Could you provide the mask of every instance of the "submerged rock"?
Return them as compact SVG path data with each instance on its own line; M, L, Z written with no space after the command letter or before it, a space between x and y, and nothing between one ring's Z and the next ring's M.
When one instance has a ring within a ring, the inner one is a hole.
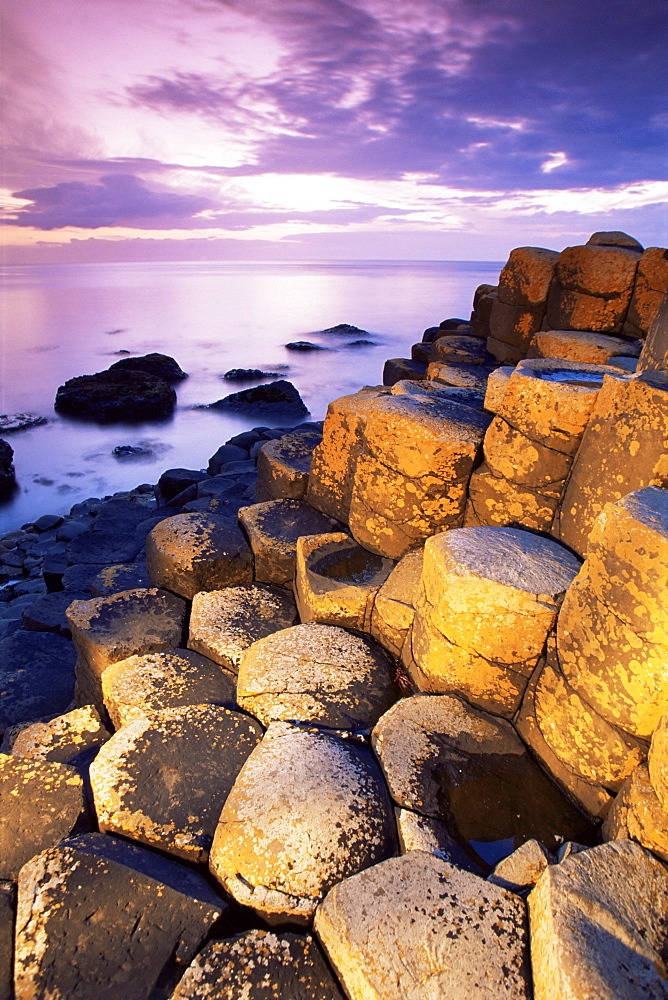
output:
M224 373L220 378L230 381L250 381L268 378L279 378L278 373L252 368L234 368Z
M4 434L41 425L47 423L47 418L31 413L20 413L16 414L0 414L0 432Z
M294 342L290 342L285 345L286 349L293 351L309 352L310 351L323 351L329 349L320 345L307 341L296 341Z

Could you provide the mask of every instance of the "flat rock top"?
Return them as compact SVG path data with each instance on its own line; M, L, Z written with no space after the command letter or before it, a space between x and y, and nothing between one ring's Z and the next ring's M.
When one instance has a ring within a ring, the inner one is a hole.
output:
M523 530L506 527L471 527L448 531L432 537L426 541L425 550L435 559L443 560L449 572L455 575L481 577L502 585L535 594L555 595L567 590L581 566L579 559L557 542Z
M244 543L243 536L237 528L230 528L228 520L213 514L197 512L190 512L165 519L153 528L147 540L162 552L167 553L172 552L185 560L190 555L194 561L202 561L208 558L222 557L227 553L235 553Z
M627 495L616 502L614 506L621 508L637 521L659 534L664 538L668 538L668 490L652 486L638 490Z

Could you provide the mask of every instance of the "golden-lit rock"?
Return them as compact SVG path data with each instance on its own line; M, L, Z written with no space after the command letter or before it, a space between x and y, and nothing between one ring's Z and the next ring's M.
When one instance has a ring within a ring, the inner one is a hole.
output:
M268 441L260 448L257 458L258 478L256 488L256 497L258 502L282 498L303 499L306 492L314 448L322 442L322 435L315 431L287 434L280 438Z
M651 782L647 766L641 763L626 780L605 819L602 830L604 840L632 839L651 851L664 861L668 862L668 812L661 803Z
M504 303L530 308L545 303L559 256L558 252L543 248L533 247L520 247L512 250L499 276L498 297Z
M444 528L460 526L463 518L468 480L480 448L489 417L481 411L446 400L426 401L405 396L389 396L378 400L368 414L363 436L364 448L357 462L349 522L354 537L361 545L381 555L396 558L419 546L424 538Z
M586 564L566 594L559 617L557 631L558 656L565 678L581 697L607 720L630 734L646 739L650 738L668 704L667 645L649 642L624 623L597 597L589 579Z
M11 754L21 757L67 763L86 751L94 750L103 744L111 735L100 719L100 715L92 705L85 705L46 722L37 722L23 727L14 736L11 742Z
M246 762L222 810L210 857L210 867L214 876L237 901L250 907L270 923L309 923L319 903L331 886L393 854L396 844L392 808L382 775L369 750L363 744L322 731L308 731L283 723L274 723Z
M76 666L77 688L77 700L80 705L92 703L101 710L103 701L100 679L109 665L132 655L178 646L182 641L186 615L186 602L166 590L154 588L125 591L110 597L95 598L88 601L75 601L69 607L67 613L78 658Z
M663 486L668 480L668 372L647 372L629 376L611 375L605 377L573 467L562 505L561 538L576 551L585 553L588 536L594 521L606 503L617 501L630 492L649 486Z
M610 358L619 356L638 357L640 352L638 344L632 343L625 339L587 330L549 330L536 333L532 339L527 352L527 358L556 358L568 360L578 363L608 364Z
M507 388L510 377L514 370L514 366L503 364L492 371L488 378L484 400L484 407L488 412L496 413Z
M535 1000L582 1000L586 997L604 1000L664 1000L668 983L665 959L665 925L668 918L668 875L661 863L631 841L614 841L572 855L560 864L548 866L529 897L531 936L531 957Z
M589 588L613 613L649 642L664 644L668 648L668 555L668 489L647 487L628 494L615 502L606 504L594 523L588 540L586 570Z
M390 859L336 885L318 909L314 928L350 1000L426 1000L427 996L466 1000L484 996L486 1000L527 1000L531 996L525 903L518 897L432 855L414 850L398 858Z
M68 836L86 810L82 777L71 767L61 763L21 757L2 753L0 757L0 879L15 880L22 866L37 853L56 844Z
M640 258L633 292L627 316L627 324L633 333L637 330L642 334L648 331L657 313L662 296L668 286L668 250L660 247L650 247L645 250Z
M514 428L544 446L572 455L577 451L581 437L590 417L606 372L617 378L608 367L550 359L531 359L520 362L511 375L504 395L496 412Z
M256 640L294 625L297 619L297 609L291 593L275 587L255 584L241 587L229 587L219 591L203 592L195 595L192 605L188 645L190 649L195 650L233 674L237 673L242 654Z
M449 386L464 388L484 394L488 376L491 368L478 364L468 364L452 361L436 361L430 363L427 370L427 379Z
M604 816L613 799L612 794L602 786L594 785L583 779L561 761L546 742L537 723L535 701L536 688L544 661L540 661L527 686L519 712L514 720L516 729L542 766L552 778L583 811L587 815L595 820Z
M285 587L292 586L295 574L297 541L300 537L334 531L341 527L340 523L317 510L305 501L296 499L277 499L240 508L239 519L248 536L254 557L254 577L256 581Z
M343 523L347 524L357 461L363 446L362 435L368 414L381 396L388 394L389 390L380 388L366 390L336 399L329 404L323 428L323 441L314 449L306 496L307 502L317 509Z
M239 667L237 697L239 705L266 726L275 721L308 722L334 729L361 729L373 725L398 697L394 682L392 664L386 652L369 637L334 626L315 623L307 623L282 630L255 642L243 653Z
M90 778L100 830L146 844L195 863L206 862L220 812L243 764L262 736L262 728L246 715L213 705L189 705L163 710L151 716L137 719L118 731L102 748L90 767Z
M415 607L423 565L423 551L421 549L406 554L400 559L375 595L371 617L370 633L382 646L395 656L399 656L415 616Z
M589 245L566 248L559 256L547 306L547 320L550 327L557 330L588 330L615 333L621 331L633 290L640 255L638 251L627 248Z
M344 533L335 532L300 538L297 543L295 590L301 623L322 622L369 632L373 602L380 588L395 565L392 561L365 549Z
M412 663L407 664L413 680L421 690L459 692L473 703L504 715L512 715L542 651L547 635L554 622L563 594L578 570L579 560L557 543L525 531L510 528L474 527L437 534L426 542L422 579L411 636Z
M232 708L235 704L236 680L235 676L204 656L190 650L175 648L129 657L111 665L102 675L102 688L105 706L116 729L165 709L200 704L214 704Z
M499 360L497 352L493 348L495 342L509 345L516 349L521 357L526 356L526 351L534 334L540 329L545 313L545 304L529 307L519 304L508 304L498 298L494 301L490 318L490 337L487 342L487 349Z
M560 760L586 782L617 790L633 770L646 756L647 745L610 724L583 699L567 682L554 663L549 659L538 677L535 694L535 707L536 721L547 744Z
M513 892L523 894L533 886L539 877L553 859L545 847L534 838L526 841L511 854L496 865L492 874L488 876L487 881Z
M218 589L222 587L252 582L252 558L250 550L241 532L235 528L230 528L227 521L212 514L192 512L165 519L153 528L146 539L147 567L152 585L166 588L186 598L192 598L197 591Z
M668 810L668 711L662 717L652 737L648 760L649 773L652 784L664 809Z
M537 489L557 483L560 487L568 473L571 463L570 457L561 452L538 443L516 429L500 417L495 417L488 428L484 439L484 450L486 462L492 474L510 481Z

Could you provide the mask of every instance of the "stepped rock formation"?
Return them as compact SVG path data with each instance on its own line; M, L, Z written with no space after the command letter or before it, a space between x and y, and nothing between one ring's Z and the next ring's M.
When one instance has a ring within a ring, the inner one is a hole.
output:
M523 246L512 252L498 283L475 291L471 319L451 318L429 328L407 357L387 361L383 382L331 402L324 423L242 431L216 450L206 470L166 470L157 486L78 504L67 519L47 515L0 540L0 800L0 1000L160 1000L271 997L311 1000L498 1000L647 1000L668 995L668 565L668 250L642 247L625 233L607 232L561 252Z

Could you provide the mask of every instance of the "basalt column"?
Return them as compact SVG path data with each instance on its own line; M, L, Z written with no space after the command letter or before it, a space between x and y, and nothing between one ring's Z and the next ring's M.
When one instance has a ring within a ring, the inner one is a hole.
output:
M472 475L466 521L466 525L520 525L549 532L553 527L568 474L606 373L614 380L616 374L609 367L548 359L522 360L510 375L505 386L494 398L495 417L485 435L484 446L485 463Z

